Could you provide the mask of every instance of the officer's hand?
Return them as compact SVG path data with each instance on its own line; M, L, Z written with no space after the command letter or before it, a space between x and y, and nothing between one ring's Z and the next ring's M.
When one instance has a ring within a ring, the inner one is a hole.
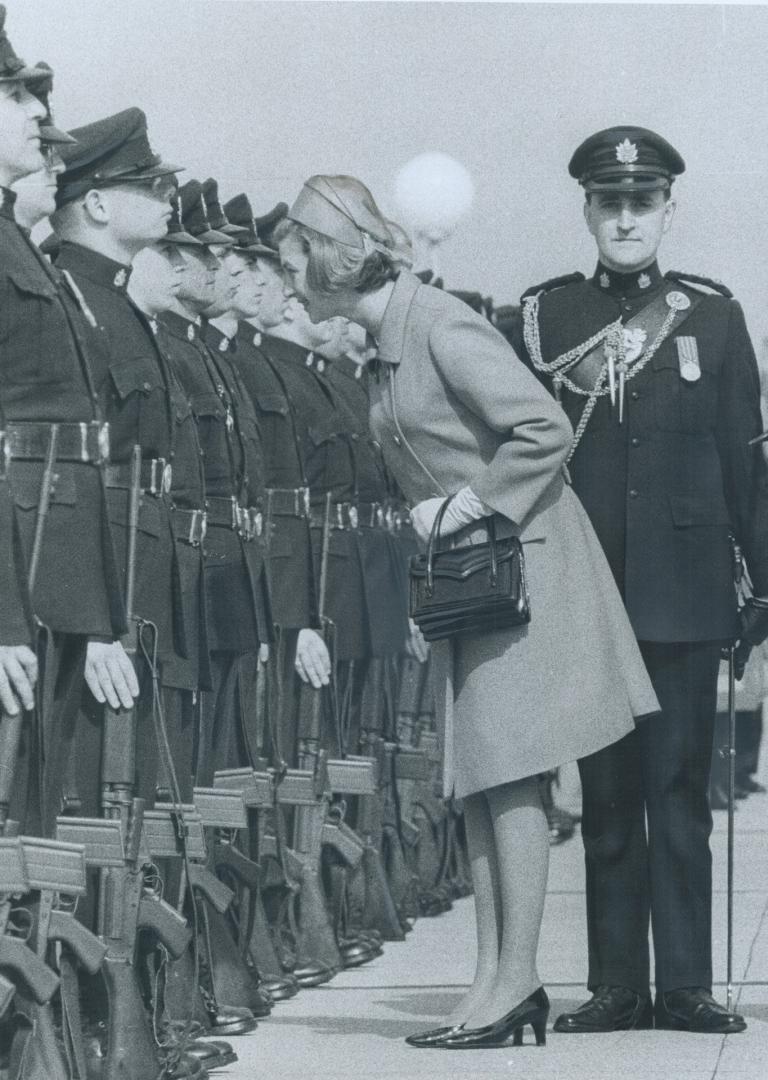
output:
M406 653L420 663L425 663L428 657L429 645L418 626L413 620L409 618L409 637L406 642L405 649Z
M105 643L90 641L87 648L85 675L86 682L96 700L101 704L107 703L114 711L120 708L130 709L139 695L139 685L133 665L120 642Z
M425 544L428 542L435 519L445 499L436 497L424 500L416 505L410 512L411 521L419 539Z
M295 664L295 669L304 683L310 683L316 690L329 684L331 671L331 664L329 652L320 634L311 629L302 629L298 636Z
M264 664L268 664L270 657L270 646L267 644L261 644L259 647L259 653L258 655L259 663Z
M28 645L0 646L0 706L8 715L17 715L21 708L28 711L34 708L34 689L38 675L38 665L36 655Z

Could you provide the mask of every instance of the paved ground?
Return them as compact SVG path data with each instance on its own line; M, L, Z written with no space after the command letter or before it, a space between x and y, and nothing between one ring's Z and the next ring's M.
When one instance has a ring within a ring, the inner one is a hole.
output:
M254 1034L234 1041L241 1060L227 1072L214 1074L232 1080L338 1080L367 1077L418 1080L513 1077L523 1080L726 1080L764 1080L768 1075L768 796L752 796L737 812L736 922L734 970L738 1005L750 1022L746 1034L724 1037L648 1031L591 1036L549 1036L545 1050L529 1044L520 1049L455 1053L409 1049L402 1037L428 1027L450 1007L470 978L474 942L472 899L461 901L445 916L419 921L405 943L387 945L385 955L366 967L341 974L329 986L301 992L294 1000L280 1004ZM540 956L541 974L552 1001L552 1018L585 997L582 982L585 970L584 879L580 840L576 838L553 852ZM726 814L717 814L713 843L716 893L714 904L716 996L725 1000L725 958ZM764 754L763 781L768 783L768 754ZM531 1029L526 1029L526 1043L532 1041Z

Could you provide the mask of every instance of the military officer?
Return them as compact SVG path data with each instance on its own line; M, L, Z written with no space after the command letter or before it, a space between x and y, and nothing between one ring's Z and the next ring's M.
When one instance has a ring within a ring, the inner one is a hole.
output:
M621 125L593 134L574 153L568 170L585 191L584 217L598 249L598 264L590 279L575 273L530 289L524 295L521 352L561 400L576 432L568 461L573 482L608 556L663 711L641 722L633 734L580 763L584 797L583 835L586 859L590 1002L556 1020L557 1032L588 1032L652 1026L702 1032L739 1032L747 1026L741 1016L728 1012L712 998L710 810L707 797L720 648L741 634L755 643L765 635L763 600L749 600L738 625L731 534L743 550L756 598L768 596L768 476L761 454L748 444L761 430L756 361L740 306L724 286L700 276L660 271L656 255L676 213L672 182L685 168L680 154L654 131ZM654 1009L649 996L648 918L653 928L656 992Z

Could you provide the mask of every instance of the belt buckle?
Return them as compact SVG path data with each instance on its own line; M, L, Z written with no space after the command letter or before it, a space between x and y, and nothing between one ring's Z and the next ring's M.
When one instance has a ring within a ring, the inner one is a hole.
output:
M102 423L96 422L96 427L97 445L99 464L103 464L108 463L110 456L110 428L108 422Z
M345 504L347 513L347 516L350 528L357 529L359 524L359 517L357 508L353 505L349 504Z
M154 497L162 492L163 474L165 466L165 460L162 458L153 458L149 463L150 467L149 472L149 491Z
M205 538L207 530L207 516L205 512L201 510L195 510L191 512L188 540L189 544L194 547L199 547Z
M91 457L90 450L90 423L82 421L78 423L80 439L80 460L85 463L89 462Z
M311 511L310 506L310 490L308 486L306 486L299 489L303 499L303 516L308 519L310 516Z
M242 533L242 509L234 496L230 496L231 506L231 528L239 533Z
M172 467L171 463L165 463L162 470L161 484L162 492L167 495L170 494L172 486Z
M376 525L380 528L384 528L386 524L385 513L383 506L378 503L375 506L375 513Z
M249 513L249 520L251 527L251 536L248 538L260 538L263 533L263 515L260 509L252 509Z

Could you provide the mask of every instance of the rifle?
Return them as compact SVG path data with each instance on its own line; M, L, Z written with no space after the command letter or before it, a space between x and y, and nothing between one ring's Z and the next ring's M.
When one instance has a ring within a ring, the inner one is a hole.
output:
M22 988L32 1000L40 1005L47 1004L59 986L59 978L44 962L40 960L25 940L8 932L14 899L24 896L30 891L22 843L20 837L2 837L0 841L0 972L10 972L13 976L11 985L17 989ZM4 987L0 1015L7 1009L12 996L7 989L8 981L3 974Z

